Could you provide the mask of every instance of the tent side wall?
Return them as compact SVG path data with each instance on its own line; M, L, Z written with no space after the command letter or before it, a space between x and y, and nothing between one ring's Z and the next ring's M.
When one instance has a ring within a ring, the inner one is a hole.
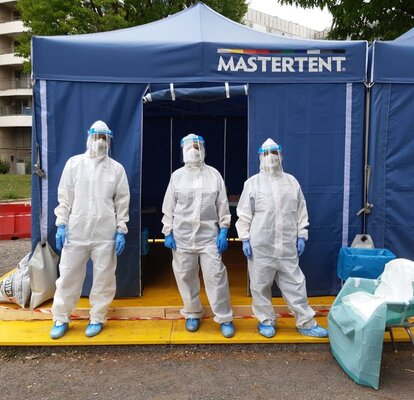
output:
M414 76L412 67L414 60L414 29L393 41L385 42L374 42L371 53L372 75L371 79L373 84L371 92L369 160L372 170L368 201L374 205L371 214L367 216L367 231L373 238L376 247L389 249L399 257L414 259L414 248L411 241L414 236L414 167L413 161L414 149L413 133L414 119Z
M399 257L414 259L414 248L411 241L414 236L414 165L413 161L414 151L413 129L414 125L414 85L409 83L379 83L374 84L372 88L370 143L369 150L372 173L369 195L369 200L374 206L372 212L367 218L368 233L372 235L376 247L389 249Z
M111 156L125 167L130 187L131 197L126 248L122 256L118 258L117 272L117 296L136 296L140 294L140 220L142 113L142 97L147 85L138 84L87 83L37 80L34 87L35 121L33 132L34 149L39 145L42 167L46 173L46 177L39 180L34 174L32 191L33 211L32 243L37 243L43 236L54 247L56 231L54 209L57 205L57 189L60 177L65 164L69 157L84 152L86 148L87 130L96 119L104 120L114 132L114 138L111 148ZM35 150L33 156L36 162Z
M331 295L339 292L340 282L336 275L336 260L341 246L349 246L355 235L361 231L361 218L356 215L362 204L362 194L364 103L364 85L362 83L350 84L307 84L249 85L249 175L257 174L259 167L257 148L270 136L283 146L283 170L294 175L301 185L307 204L309 219L309 238L304 255L300 258L300 264L307 278L307 286L309 295Z

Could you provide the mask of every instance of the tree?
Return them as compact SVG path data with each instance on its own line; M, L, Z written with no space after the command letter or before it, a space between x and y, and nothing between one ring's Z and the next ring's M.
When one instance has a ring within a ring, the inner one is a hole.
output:
M285 4L294 5L306 8L318 8L322 9L326 6L333 16L333 22L331 30L328 37L331 39L361 39L372 41L375 39L388 40L392 40L414 27L414 0L279 0L280 3Z
M30 57L30 40L33 35L47 36L52 35L68 35L100 32L130 27L147 23L164 18L196 3L199 0L19 0L17 6L21 14L24 25L30 30L19 36L20 43L16 50L17 54L27 59ZM247 11L247 5L244 0L205 0L205 3L218 12L239 23ZM25 70L29 69L31 64L25 63Z

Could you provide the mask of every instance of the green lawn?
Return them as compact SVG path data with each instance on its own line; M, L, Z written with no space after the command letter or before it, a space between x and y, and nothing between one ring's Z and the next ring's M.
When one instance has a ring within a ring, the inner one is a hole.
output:
M0 174L0 200L25 199L31 197L31 175Z

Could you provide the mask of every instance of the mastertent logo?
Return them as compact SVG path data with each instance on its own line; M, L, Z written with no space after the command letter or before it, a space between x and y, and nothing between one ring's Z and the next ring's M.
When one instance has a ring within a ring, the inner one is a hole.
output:
M345 54L345 50L341 49L319 50L277 50L255 49L228 49L220 48L216 50L220 56L218 61L217 72L244 72L248 73L257 72L288 73L299 73L344 72L346 59Z

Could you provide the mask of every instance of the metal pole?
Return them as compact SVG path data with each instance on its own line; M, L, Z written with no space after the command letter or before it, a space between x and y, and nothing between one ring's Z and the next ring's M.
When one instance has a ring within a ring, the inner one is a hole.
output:
M174 118L170 117L170 174L172 174L173 170L172 153L173 155L173 119Z
M364 166L364 200L362 212L363 212L363 234L366 235L366 215L371 212L372 204L368 203L368 194L370 177L371 169L368 158L369 154L369 140L370 118L370 107L371 99L370 101L371 93L370 91L373 84L371 83L365 83L366 89L365 114L365 143Z
M226 182L226 151L227 133L227 119L225 116L224 121L224 148L223 159L224 163L223 176L224 182Z

